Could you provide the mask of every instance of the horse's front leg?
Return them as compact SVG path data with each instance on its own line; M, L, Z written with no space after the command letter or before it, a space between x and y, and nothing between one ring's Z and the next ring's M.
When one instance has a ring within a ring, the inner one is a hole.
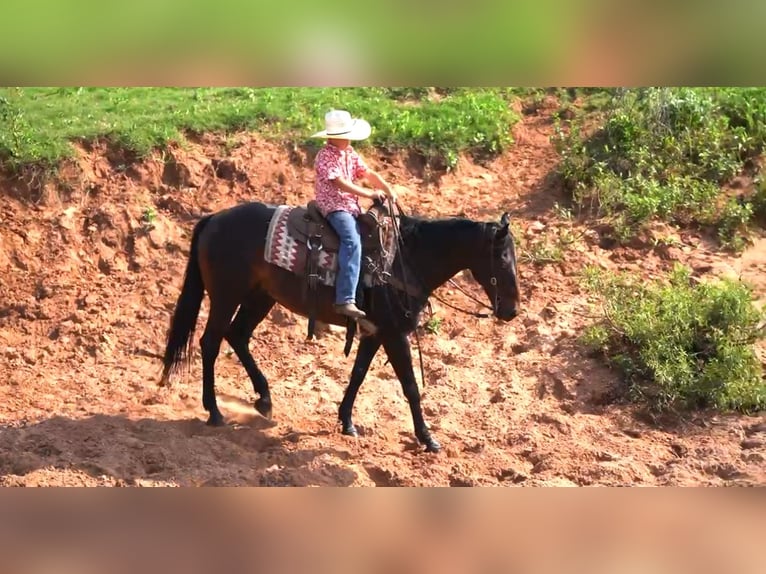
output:
M342 425L342 433L350 436L357 437L358 433L352 422L352 415L353 405L358 391L367 373L373 359L381 344L380 340L374 336L361 338L358 348L357 354L349 382L339 409L339 419Z
M421 409L420 396L412 365L412 359L409 341L404 333L387 337L383 341L383 345L395 372L400 381L411 410L416 437L425 446L427 452L438 452L442 446L432 437L425 423L423 414Z

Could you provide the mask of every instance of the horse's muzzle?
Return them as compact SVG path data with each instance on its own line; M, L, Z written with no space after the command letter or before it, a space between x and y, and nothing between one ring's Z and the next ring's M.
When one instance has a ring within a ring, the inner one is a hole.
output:
M515 307L510 307L512 308L499 309L495 316L500 320L507 322L517 317L518 313L518 309Z

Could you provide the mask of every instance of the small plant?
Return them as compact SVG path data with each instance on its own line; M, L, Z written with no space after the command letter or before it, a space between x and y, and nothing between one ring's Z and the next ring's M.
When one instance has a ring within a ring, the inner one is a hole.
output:
M552 208L553 213L560 219L567 221L572 221L573 215L571 208L561 206L557 201Z
M561 245L557 243L551 243L544 239L532 242L520 249L521 253L520 259L526 263L541 264L562 262L564 254Z
M153 223L157 216L156 208L150 206L145 208L142 213L142 221L147 224Z
M625 275L609 276L596 268L587 268L585 275L585 285L603 300L603 319L587 328L581 341L623 374L629 399L646 404L653 411L712 407L723 410L755 411L766 408L766 382L761 364L755 354L753 343L765 337L764 327L765 313L754 306L751 290L741 282L729 280L694 283L687 268L677 264L667 280L647 284L642 278Z
M519 257L521 261L535 264L558 263L564 260L567 250L582 237L582 233L575 232L571 225L571 212L558 208L560 217L569 221L570 225L566 225L554 228L549 233L545 233L533 239L521 236L518 242Z
M427 332L434 335L438 335L442 324L442 318L432 315L426 322L424 326Z

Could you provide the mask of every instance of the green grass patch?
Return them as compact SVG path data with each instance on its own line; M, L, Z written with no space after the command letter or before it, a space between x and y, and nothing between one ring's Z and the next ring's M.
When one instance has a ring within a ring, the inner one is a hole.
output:
M424 326L426 331L430 334L434 335L438 335L440 331L443 320L439 317L435 316L431 316L426 322Z
M589 289L599 295L603 302L603 319L587 328L583 336L583 342L624 375L629 398L646 405L653 411L704 408L750 412L766 408L766 382L761 364L755 354L753 344L764 337L766 314L755 307L750 288L739 281L723 280L693 284L687 268L677 265L667 280L648 283L641 276L609 275L596 268L586 269L585 282Z
M755 210L751 198L725 198L721 196L721 185L740 172L747 161L763 151L766 143L766 88L647 88L632 90L614 90L592 94L600 111L572 120L568 134L559 129L556 141L562 159L560 170L579 208L592 215L613 219L619 240L628 239L646 221L660 219L683 225L693 224L710 225L717 229L722 243L728 247L740 248ZM585 134L585 121L597 121L596 130Z
M510 89L426 88L71 88L0 88L0 161L11 167L32 164L54 165L72 153L71 141L104 139L118 144L140 156L174 141L183 141L186 133L257 131L270 138L287 139L307 144L310 134L323 128L324 113L332 108L343 108L371 122L374 136L359 147L373 146L390 150L411 150L448 169L454 167L459 153L466 153L479 157L499 153L512 142L510 130L517 118L508 105L515 93Z

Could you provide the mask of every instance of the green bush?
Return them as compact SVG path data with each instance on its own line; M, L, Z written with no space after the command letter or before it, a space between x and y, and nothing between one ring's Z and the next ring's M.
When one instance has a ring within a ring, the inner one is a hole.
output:
M603 302L603 319L587 328L583 335L583 342L624 375L629 399L648 405L654 411L712 407L724 410L732 409L747 412L766 408L766 382L762 367L754 352L753 343L764 336L765 313L754 306L750 289L739 281L725 280L693 284L689 270L677 264L667 280L648 284L640 277L606 275L596 268L587 268L585 275L586 286L601 297Z
M579 208L592 215L613 219L619 238L629 238L647 220L660 219L686 225L695 224L715 226L724 246L740 247L754 210L746 205L736 205L721 197L721 185L741 171L746 160L761 152L766 144L766 89L649 88L645 89L615 91L604 106L598 128L586 136L583 121L592 121L592 117L573 121L567 134L559 127L555 141L562 158L560 171Z

